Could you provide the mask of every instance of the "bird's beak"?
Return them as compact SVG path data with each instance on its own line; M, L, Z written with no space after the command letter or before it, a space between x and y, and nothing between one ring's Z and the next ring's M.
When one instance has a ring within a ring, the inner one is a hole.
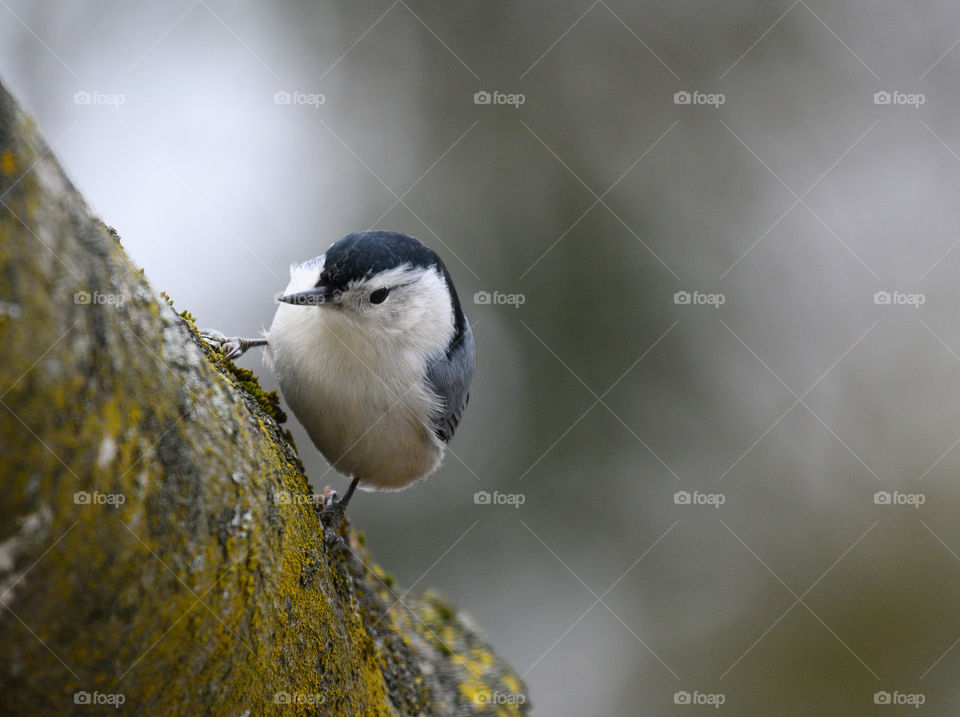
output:
M335 296L335 292L333 288L325 285L320 285L308 290L278 297L278 301L294 305L311 306L315 306L333 303Z

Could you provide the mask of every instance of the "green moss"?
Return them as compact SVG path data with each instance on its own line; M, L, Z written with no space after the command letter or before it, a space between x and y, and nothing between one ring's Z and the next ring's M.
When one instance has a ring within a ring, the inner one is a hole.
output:
M260 408L278 424L282 424L287 421L287 417L280 404L280 400L276 391L263 391L255 374L250 370L238 366L230 360L225 359L222 351L202 340L196 325L196 318L187 310L183 310L178 314L208 351L208 355L215 355L217 365L236 379L237 385L254 399ZM282 434L289 444L295 448L295 444L291 433L287 430L282 429ZM161 291L160 295L170 307L174 307L174 302L166 292Z
M377 582L382 584L388 587L392 587L393 583L393 576L385 571L377 564L372 564L370 567L370 572L374 578L376 578Z
M165 361L167 351L182 358L188 345L205 346L188 311L177 326L159 301L135 298L123 307L78 306L71 294L96 288L138 298L153 295L142 274L132 271L114 232L90 217L78 195L29 174L4 196L11 213L0 213L0 298L20 306L20 318L0 322L0 384L8 387L0 417L0 431L17 442L0 465L0 540L15 560L0 568L3 585L28 570L4 598L20 620L0 620L0 685L5 714L62 714L72 711L74 690L122 693L132 714L295 714L301 709L273 702L277 692L322 696L321 713L334 716L416 714L487 715L468 696L521 686L481 641L461 624L451 606L434 596L395 598L392 577L366 555L363 537L343 526L351 550L328 554L315 507L303 501L277 502L278 492L304 497L310 490L295 453L284 443L276 394L262 392L255 376L208 348L206 361ZM0 87L0 137L15 136L9 151L23 167L52 162L28 119L18 112L11 131L11 98ZM76 492L123 495L117 505L76 501ZM61 263L36 250L35 235L50 236Z
M279 398L276 391L263 391L256 376L252 371L238 366L231 361L222 358L221 364L236 380L241 389L253 396L262 410L279 424L285 423L287 418L280 406Z

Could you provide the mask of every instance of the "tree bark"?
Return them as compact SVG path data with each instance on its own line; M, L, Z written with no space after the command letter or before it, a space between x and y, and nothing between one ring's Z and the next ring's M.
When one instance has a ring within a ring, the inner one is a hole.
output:
M261 393L253 375L235 367L202 342L188 314L178 315L128 260L114 231L93 217L27 116L0 85L0 548L0 711L5 714L137 714L514 715L528 712L525 687L462 615L433 594L405 597L367 554L360 535L344 525L347 550L326 552L320 523L298 455L276 420L282 418L274 397Z

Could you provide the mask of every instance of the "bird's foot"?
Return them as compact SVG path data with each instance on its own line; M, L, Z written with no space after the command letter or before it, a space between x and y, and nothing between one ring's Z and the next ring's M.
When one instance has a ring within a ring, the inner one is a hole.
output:
M323 502L323 507L319 514L324 527L324 539L325 543L331 551L336 551L344 547L345 541L339 534L339 528L344 518L346 509L346 503L340 501L335 490L329 489L324 493Z
M205 341L223 352L225 359L232 360L243 355L249 348L266 345L266 339L259 338L251 339L236 337L228 337L216 330L210 329L201 330L201 336Z

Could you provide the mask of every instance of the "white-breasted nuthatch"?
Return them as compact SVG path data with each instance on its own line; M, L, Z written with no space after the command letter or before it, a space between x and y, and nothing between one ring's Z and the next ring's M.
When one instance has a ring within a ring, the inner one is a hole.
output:
M352 480L342 500L331 499L323 509L326 541L341 544L337 531L347 504L357 487L367 490L400 490L431 474L439 466L446 446L453 436L467 402L476 362L474 337L449 273L439 257L415 238L394 232L368 231L348 235L331 245L322 256L290 267L290 279L268 332L258 339L229 338L214 330L202 332L206 340L219 346L230 360L254 346L266 346L265 361L273 367L286 402L329 463Z

